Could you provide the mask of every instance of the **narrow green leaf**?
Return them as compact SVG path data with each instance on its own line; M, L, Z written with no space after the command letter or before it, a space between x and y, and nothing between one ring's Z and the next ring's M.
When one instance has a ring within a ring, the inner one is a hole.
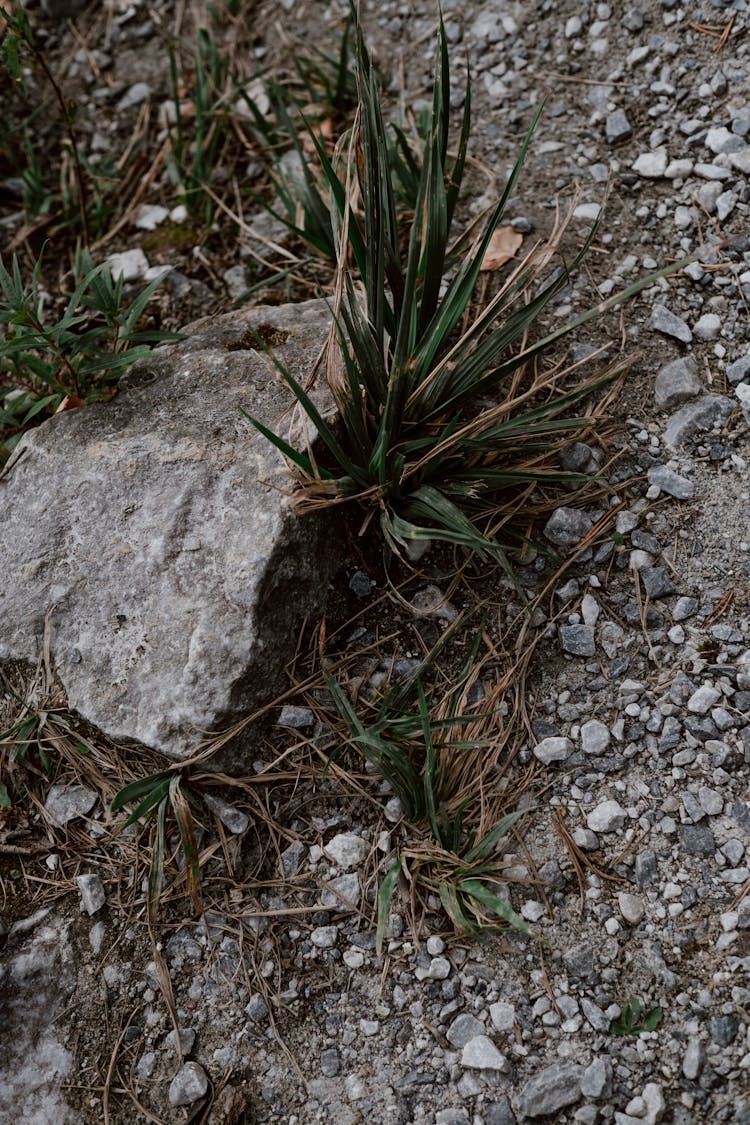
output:
M379 955L382 951L386 928L390 914L392 901L402 868L402 862L400 857L390 868L382 882L378 894L378 915L376 937L376 951Z

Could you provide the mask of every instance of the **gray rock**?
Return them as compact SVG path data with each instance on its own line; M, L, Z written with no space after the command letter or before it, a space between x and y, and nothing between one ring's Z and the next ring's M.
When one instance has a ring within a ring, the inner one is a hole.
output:
M609 747L611 736L608 727L599 720L593 719L581 725L581 746L584 753L588 755L600 755Z
M61 1018L74 993L77 963L69 937L70 923L55 915L48 916L29 932L20 932L4 941L0 971L0 1021L2 1044L0 1052L0 1121L63 1125L73 1125L80 1121L80 1106L75 1110L67 1104L64 1088L75 1073L73 1048L66 1045L66 1027Z
M737 384L745 380L750 373L750 353L732 362L727 368L726 374L729 382L733 385Z
M339 867L344 870L358 866L365 860L370 850L370 845L359 836L353 833L339 833L324 846L324 852Z
M711 1019L709 1027L712 1041L722 1047L728 1047L735 1039L739 1030L739 1021L737 1017L733 1015L726 1015Z
M521 1089L519 1096L519 1105L522 1115L533 1119L550 1115L578 1101L581 1096L580 1084L583 1068L570 1061L563 1060L554 1062L528 1080Z
M487 1104L483 1107L482 1114L484 1119L485 1125L516 1125L517 1119L514 1113L509 1098L504 1094L498 1101Z
M719 154L723 153L727 154L739 152L746 147L742 138L736 135L724 126L709 128L706 134L705 141L706 146L715 154Z
M675 498L682 500L690 499L694 496L695 488L693 482L675 472L664 465L655 465L648 469L648 479L650 484L655 485L662 491Z
M667 596L674 592L674 587L668 569L662 566L644 567L639 570L639 576L646 592L650 598L655 599Z
M583 996L580 1001L581 1008L588 1022L594 1030L604 1033L608 1033L611 1021L602 1009L587 997Z
M610 144L614 144L627 139L632 135L632 129L626 113L621 109L617 109L607 115L605 126L606 141Z
M618 892L618 905L623 919L630 925L637 926L644 917L645 909L643 899L639 896L624 892Z
M299 620L321 608L336 540L328 517L297 516L280 490L288 491L290 481L279 454L240 414L242 405L271 426L279 426L290 399L255 347L254 329L274 343L278 357L304 379L329 327L329 315L324 301L295 306L249 309L194 324L186 341L158 351L131 371L115 401L59 414L22 439L24 452L0 482L0 503L6 516L0 544L0 573L15 577L0 586L0 659L38 660L48 619L52 660L67 692L70 706L116 739L135 739L178 759L192 754L208 731L266 701L278 690L276 677L293 652ZM330 409L328 393L314 392L321 407Z
M486 1032L485 1025L469 1013L460 1013L451 1024L446 1034L446 1038L451 1045L462 1050L473 1038L484 1036Z
M686 321L672 313L663 305L657 304L652 308L651 324L655 330L674 338L683 343L690 343L692 339L692 333Z
M557 762L565 761L570 755L573 749L573 743L569 738L551 736L540 741L533 749L534 756L540 761L547 765Z
M44 816L48 823L56 827L62 827L70 821L83 816L90 812L97 800L97 794L81 785L54 784L50 789L44 807Z
M609 1059L596 1057L585 1070L581 1078L580 1086L582 1095L593 1100L605 1099L611 1097L613 1090L613 1067Z
M678 599L673 608L672 613L673 620L677 622L683 621L688 619L696 613L699 607L698 601L694 598L683 596Z
M663 436L664 444L671 449L677 449L696 434L724 424L732 413L734 406L729 398L719 395L705 395L694 402L687 404L673 414L669 420Z
M654 151L641 154L636 160L632 166L634 171L639 175L648 178L659 178L664 176L668 163L667 153L665 149L661 148Z
M254 1023L261 1023L267 1019L269 1012L267 1003L264 997L259 993L253 993L245 1007L245 1012Z
M98 875L94 873L86 873L75 877L81 897L81 905L87 914L92 915L104 906L106 899L104 887Z
M721 698L721 692L716 688L709 684L703 684L691 694L687 702L687 709L694 714L703 715L707 714L718 702Z
M149 98L152 92L151 88L146 82L137 82L129 88L117 103L117 109L121 111L140 105L144 101Z
M543 529L545 537L556 546L564 550L568 550L574 547L593 528L593 520L583 511L568 507L560 507L554 512Z
M626 819L626 813L617 801L611 799L600 803L587 815L587 827L594 832L611 832L619 830L624 824Z
M220 798L205 792L203 796L207 807L215 813L223 825L231 832L238 835L244 833L249 825L249 817L240 810L228 804Z
M196 1032L191 1028L186 1028L180 1027L179 1032L180 1049L184 1057L190 1055L194 1048L196 1037ZM168 1050L175 1055L178 1054L177 1043L177 1036L173 1028L167 1035L165 1040L165 1044Z
M482 1070L488 1070L503 1072L509 1070L509 1064L507 1059L498 1049L489 1037L483 1034L474 1037L467 1042L462 1051L461 1063L464 1067Z
M337 942L339 934L338 927L334 925L328 925L319 927L313 930L310 935L310 940L316 948L327 949L334 947Z
M307 729L313 726L315 721L315 716L310 708L292 705L285 705L281 709L277 723L280 726L292 729Z
M340 1073L342 1064L340 1054L336 1048L329 1048L321 1052L320 1061L321 1072L327 1077L335 1077Z
M750 175L750 147L745 147L742 150L729 154L729 160L732 167L746 176Z
M652 849L643 848L639 850L635 858L634 868L636 883L640 888L655 882L657 875L657 867L656 856Z
M698 320L693 327L693 334L698 340L707 341L711 341L717 339L721 330L721 319L716 313L704 313ZM718 209L719 200L717 200L717 211ZM724 193L725 196L731 193ZM720 196L719 199L725 198Z
M684 1077L691 1081L697 1079L703 1067L705 1060L705 1054L703 1046L700 1040L696 1038L689 1038L682 1065L682 1072Z
M559 627L558 631L562 650L573 655L586 657L595 655L595 632L593 626L585 625L565 625Z
M192 1104L204 1095L208 1088L208 1078L203 1068L197 1062L189 1061L182 1066L170 1083L168 1095L170 1106L175 1107Z
M333 908L338 910L345 911L358 906L361 895L361 889L358 875L354 873L342 875L327 881L327 888L321 893L321 905L325 908Z
M678 358L661 368L656 377L654 387L654 395L657 405L665 407L675 406L698 395L703 387L699 376L697 363L692 356Z

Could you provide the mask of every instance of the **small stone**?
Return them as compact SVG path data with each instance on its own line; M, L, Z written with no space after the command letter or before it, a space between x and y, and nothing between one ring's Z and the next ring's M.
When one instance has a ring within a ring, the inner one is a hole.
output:
M143 1054L136 1065L136 1070L140 1078L150 1079L154 1072L156 1060L156 1055L152 1050Z
M489 1010L490 1018L495 1029L500 1032L505 1033L509 1033L513 1031L515 1023L515 1010L512 1004L505 1002L497 1002L490 1005Z
M223 825L232 833L239 835L247 831L249 824L249 818L245 813L212 794L206 793L203 798L206 804L217 816Z
M711 1020L709 1025L711 1038L713 1042L722 1047L727 1047L732 1043L738 1034L739 1026L739 1020L733 1015L728 1015L715 1018Z
M641 897L625 892L618 892L618 905L622 916L629 925L636 926L642 921L645 911L644 903Z
M616 144L629 138L632 134L632 129L626 113L621 109L617 109L607 115L605 126L605 132L607 143L612 144Z
M562 650L570 654L583 657L595 656L595 642L594 627L586 625L565 625L559 627L558 631Z
M657 875L657 865L655 853L650 849L645 848L640 850L636 855L634 867L636 883L640 888L655 882Z
M364 572L358 570L354 573L349 582L349 589L359 598L366 598L370 596L372 589L375 584Z
M244 1009L245 1012L252 1021L256 1023L261 1023L267 1019L269 1012L266 1001L261 993L253 993Z
M565 761L573 751L573 743L569 738L552 736L544 739L534 747L533 754L537 759L547 765L557 762Z
M502 1072L509 1070L509 1064L506 1058L486 1035L479 1035L472 1038L463 1048L461 1062L464 1067Z
M593 719L585 723L581 728L581 746L584 753L588 755L600 755L609 747L611 736L608 727L599 720Z
M723 153L729 154L742 150L745 146L742 138L736 135L726 128L722 126L708 129L704 142L711 152L717 155Z
M708 816L718 816L722 814L724 809L724 800L720 793L704 786L699 789L698 799L701 806Z
M438 956L431 959L429 966L426 968L417 967L415 974L418 980L442 980L446 979L450 976L451 968L451 963L444 957Z
M668 569L662 566L642 567L639 571L639 577L646 592L651 599L663 598L675 592Z
M699 607L698 601L693 598L683 596L678 599L673 608L672 613L672 617L674 621L678 622L686 620L695 615Z
M726 375L730 384L734 385L743 381L750 373L750 353L736 360L727 367Z
M88 814L96 803L97 797L96 793L81 785L54 784L50 789L44 807L44 816L48 823L55 827L62 827L70 821Z
M660 491L680 500L687 500L693 498L695 491L695 486L691 481L675 472L664 465L655 465L648 469L648 477L649 483L658 487Z
M315 947L322 949L326 949L334 947L337 943L339 931L336 926L331 925L319 927L313 930L310 935L310 940Z
M361 889L358 874L350 873L328 880L328 888L321 893L321 905L325 908L333 908L339 910L357 909L361 896Z
M564 550L568 550L576 546L593 527L593 520L583 511L568 507L562 507L555 510L545 526L543 532L546 538L556 546Z
M92 915L104 906L106 899L104 887L98 874L88 873L76 877L76 882L78 886L81 898L81 907L88 915Z
M473 1038L485 1036L485 1027L481 1022L469 1013L459 1013L453 1021L446 1034L446 1038L451 1045L462 1050Z
M142 279L149 268L148 260L140 247L111 255L106 260L111 272L112 278L116 282L120 277L126 283Z
M692 356L678 358L661 368L656 377L654 387L654 394L657 405L667 407L672 407L693 398L700 393L702 386L696 361Z
M671 416L663 435L664 444L671 449L677 449L699 432L710 430L725 423L734 410L734 405L730 399L721 395L704 395L699 399L684 406Z
M197 1062L189 1061L184 1064L172 1080L170 1084L168 1097L171 1106L175 1107L192 1104L204 1095L208 1088L208 1078L203 1068Z
M611 1097L613 1090L613 1067L609 1059L596 1057L585 1070L581 1079L581 1092L584 1097L594 1100L605 1099Z
M323 848L326 855L341 869L345 870L356 867L363 863L370 851L370 845L359 836L353 833L340 833L331 839Z
M595 966L594 950L591 945L583 943L568 950L563 956L563 962L568 976L575 978L588 979L594 974Z
M708 684L704 684L691 694L687 702L687 709L694 714L705 715L716 705L721 698L721 691Z
M668 310L664 305L657 304L652 308L651 323L653 328L664 334L677 339L684 343L689 343L693 340L691 330L685 321Z
M581 1096L580 1083L583 1071L581 1067L570 1061L564 1060L552 1063L529 1079L522 1088L519 1094L519 1106L522 1115L532 1119L551 1115L568 1106L577 1102Z
M364 964L365 959L364 954L359 950L353 949L343 952L342 959L347 966L347 967L355 971L360 969Z
M739 151L729 154L729 160L731 165L735 170L739 171L745 176L750 175L750 147L746 147Z
M300 841L294 841L281 853L280 860L280 865L281 871L285 877L290 878L297 874L301 868L307 856L308 852L307 846Z
M321 1052L320 1061L320 1068L323 1075L330 1078L335 1077L341 1072L341 1058L337 1048L329 1048Z
M146 82L137 82L131 86L119 100L116 107L119 110L125 110L139 105L148 98L149 98L152 92L151 88Z
M591 202L578 205L574 210L573 217L578 220L590 223L596 222L602 210L601 205Z
M586 997L582 997L580 1002L582 1010L588 1022L594 1030L604 1033L608 1033L611 1021L605 1012L597 1005Z
M290 705L285 705L281 709L277 723L280 726L292 729L306 729L312 727L315 720L313 712L309 708Z
M160 205L153 205L143 204L139 209L136 215L135 224L139 229L150 231L155 230L168 216L168 209Z
M667 152L663 147L650 152L640 154L632 166L633 170L639 175L648 178L659 178L664 176L668 162Z
M717 339L721 330L721 320L719 316L713 313L704 313L695 324L693 328L693 333L696 338L703 341L711 341Z
M682 1065L683 1076L690 1081L697 1079L703 1067L705 1059L704 1050L701 1041L696 1038L689 1038Z
M192 1028L181 1028L179 1030L179 1042L180 1050L183 1056L188 1056L192 1051L195 1044L196 1034ZM166 1037L165 1044L168 1050L174 1054L178 1054L177 1036L173 1028Z
M646 1084L641 1095L646 1109L646 1121L647 1125L657 1125L661 1120L666 1109L666 1104L661 1086L657 1083L652 1082Z
M106 927L103 921L99 921L93 925L89 934L89 942L92 949L96 955L100 952L106 932Z
M604 833L617 831L624 825L626 818L626 812L616 800L606 800L595 807L587 816L587 825L590 830Z
M482 1114L485 1125L517 1125L517 1119L514 1113L509 1099L507 1095L503 1095L498 1101L485 1104L483 1107Z

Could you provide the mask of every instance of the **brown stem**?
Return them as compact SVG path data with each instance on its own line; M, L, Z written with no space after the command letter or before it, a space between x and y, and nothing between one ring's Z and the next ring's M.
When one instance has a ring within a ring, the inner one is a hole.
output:
M71 147L74 165L74 170L79 196L79 206L85 246L89 246L90 240L86 202L87 200L83 171L80 160L73 123L65 97L47 62L43 52L33 41L31 45L33 52L56 95L64 120L66 129Z

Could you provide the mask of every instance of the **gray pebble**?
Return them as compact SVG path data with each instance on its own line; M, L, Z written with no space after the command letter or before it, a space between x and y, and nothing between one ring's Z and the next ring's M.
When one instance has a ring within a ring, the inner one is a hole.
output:
M533 749L534 756L540 761L547 765L557 762L565 761L573 751L573 743L568 737L548 737L539 742Z
M661 368L656 377L654 387L654 394L657 405L669 407L677 405L694 397L701 391L702 385L699 376L697 363L692 356L678 358Z
M290 705L285 705L281 709L277 723L280 726L292 729L305 729L311 727L314 722L314 714L309 708Z
M570 1061L564 1060L554 1062L530 1078L524 1085L519 1094L519 1106L522 1116L534 1119L550 1115L578 1101L581 1096L580 1083L583 1071L580 1066Z
M671 416L665 429L663 437L665 445L672 450L681 446L698 432L709 430L724 424L734 410L734 405L730 399L721 395L704 395L699 399L684 406Z
M593 719L585 723L581 728L581 746L584 753L588 755L600 755L609 747L611 736L608 727L599 720Z
M672 613L672 619L677 622L683 621L695 615L699 607L698 601L694 598L683 596L678 599L673 608Z
M587 816L587 827L594 832L611 832L616 831L623 827L626 819L626 812L617 801L609 799L596 806Z
M593 1060L583 1073L580 1085L583 1096L594 1100L610 1098L613 1091L613 1067L609 1059L598 1057Z
M509 1098L504 1094L498 1101L490 1103L484 1106L482 1111L482 1115L484 1119L485 1125L516 1125L517 1119L514 1113Z
M675 472L664 465L655 465L648 469L648 477L649 483L657 486L662 492L681 500L691 499L695 492L695 486L691 481Z
M710 1021L710 1034L713 1042L723 1047L729 1046L737 1036L739 1028L739 1020L733 1015L725 1015L727 1016L716 1017Z
M454 1047L462 1049L475 1037L485 1035L486 1030L484 1025L477 1019L469 1013L461 1013L455 1019L446 1033L447 1040Z
M169 1102L172 1107L192 1104L205 1094L208 1088L208 1078L203 1068L197 1062L189 1061L184 1064L172 1080L169 1089Z
M104 887L99 876L94 873L87 873L75 877L80 892L82 909L91 916L104 906L106 899Z
M555 510L544 528L544 535L552 543L561 549L568 550L575 546L593 528L593 520L583 511L568 507L562 507Z
M750 353L736 360L727 367L726 375L729 382L734 385L743 381L750 373Z
M329 1048L321 1052L320 1061L320 1068L323 1075L330 1078L335 1077L340 1073L342 1064L340 1054L336 1048Z
M617 109L607 115L605 127L606 140L610 144L615 144L629 138L632 134L632 129L626 113L621 109Z
M662 566L646 567L639 570L639 576L646 592L650 598L655 599L667 596L675 591L667 568Z
M684 343L692 342L692 333L685 320L669 311L664 305L656 304L652 309L651 324L654 329L664 334L674 338Z
M690 1081L697 1079L701 1071L705 1061L704 1049L700 1040L696 1038L690 1038L687 1047L683 1060L682 1068L683 1076Z
M269 1012L267 1004L263 996L259 993L253 993L244 1010L251 1020L256 1023L262 1023L268 1016Z
M586 657L595 655L595 640L594 627L586 625L566 625L559 627L558 631L562 650L576 656Z
M97 794L81 785L54 784L50 789L44 807L44 816L48 823L56 827L62 827L70 821L83 816L90 812L97 800Z
M507 1059L498 1049L488 1036L481 1034L470 1039L463 1048L461 1062L464 1067L475 1069L502 1072L509 1070L509 1064Z

